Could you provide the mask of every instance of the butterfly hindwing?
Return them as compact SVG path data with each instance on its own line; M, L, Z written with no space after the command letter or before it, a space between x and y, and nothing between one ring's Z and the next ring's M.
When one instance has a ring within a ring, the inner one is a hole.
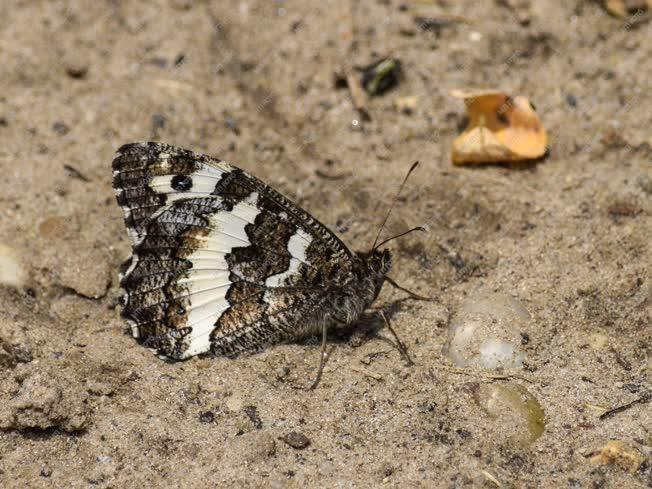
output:
M265 184L240 169L210 157L159 143L136 143L121 147L113 163L114 186L133 245L133 256L123 265L121 284L126 293L123 314L131 322L133 335L168 357L180 359L209 351L230 354L257 350L268 344L305 335L310 317L324 298L324 290L342 287L351 276L351 253L335 235L311 216Z

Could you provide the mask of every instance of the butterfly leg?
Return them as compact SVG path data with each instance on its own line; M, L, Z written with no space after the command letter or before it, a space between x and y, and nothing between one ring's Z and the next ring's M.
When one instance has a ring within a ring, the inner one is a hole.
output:
M310 389L313 390L317 387L321 379L326 360L326 352L327 332L328 326L326 320L322 327L322 335L321 350L320 363L316 378L312 385L311 385Z
M408 353L407 349L403 342L401 341L396 333L392 327L389 321L384 312L380 309L380 313L387 327L390 332L394 337L396 341L399 352L406 362L407 366L413 366L414 364Z
M327 338L327 332L329 323L325 320L322 327L322 335L321 350L320 363L316 379L311 386L310 389L313 390L317 387L320 382L323 372L327 358L326 348ZM345 320L335 317L331 317L336 322L342 324L347 324Z

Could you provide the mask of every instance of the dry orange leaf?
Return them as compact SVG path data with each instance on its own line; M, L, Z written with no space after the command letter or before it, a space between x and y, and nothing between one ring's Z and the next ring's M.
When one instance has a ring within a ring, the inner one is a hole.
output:
M630 15L636 15L652 8L652 0L604 0L604 6L607 11L614 16L620 18L624 18Z
M539 118L528 99L522 96L512 97L498 91L465 91L453 90L450 95L464 100L469 118L469 123L464 132L453 141L452 159L455 164L504 162L530 160L538 158L546 154L547 134Z

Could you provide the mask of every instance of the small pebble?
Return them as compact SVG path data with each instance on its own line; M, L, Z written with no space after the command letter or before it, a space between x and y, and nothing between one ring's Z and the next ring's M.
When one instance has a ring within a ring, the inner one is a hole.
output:
M166 120L164 115L159 114L154 114L151 116L152 128L155 131L161 129L165 127Z
M244 406L244 411L250 420L255 429L263 429L263 424L261 419L258 413L256 406Z
M211 411L204 411L206 412L201 412L199 416L199 421L203 423L213 423L215 419L215 414Z
M22 286L26 279L26 273L25 271L19 262L15 250L7 246L0 243L0 285L5 285L18 288Z
M645 175L642 175L637 178L637 183L640 188L648 195L652 195L652 178L649 177Z
M226 405L229 410L233 412L236 412L241 410L243 406L243 399L236 394L235 394L231 396L226 400Z
M606 334L599 332L595 332L587 335L587 340L590 347L594 350L598 351L604 349L609 343L609 338Z
M404 97L399 97L394 100L394 106L396 110L403 113L407 115L411 114L416 108L418 103L418 96L406 96Z
M475 400L486 412L500 424L501 432L504 430L509 438L517 442L528 443L534 442L543 434L545 427L545 414L537 399L526 389L520 385L516 384L504 385L490 384L480 386L475 394Z
M70 130L69 126L63 122L61 121L57 121L55 122L54 122L52 127L54 131L58 134L62 136L67 134Z
M8 341L0 337L0 368L13 368L20 363L30 363L33 359L33 355L29 348L25 345L17 344Z
M311 443L310 439L301 433L295 432L291 432L281 437L281 440L291 447L297 449L303 449L309 446Z
M567 94L566 97L566 101L569 106L573 108L576 108L577 106L577 98L572 94Z
M66 74L71 78L76 79L83 79L87 76L89 69L88 65L81 61L75 60L70 60L66 62L65 67Z
M469 40L473 42L479 42L483 37L483 36L480 32L474 31L472 31L469 35Z
M520 302L508 295L489 293L470 297L462 304L451 322L444 352L457 367L477 366L489 369L521 367L526 355L522 350L524 337L529 344L530 338L527 332L531 327L531 316Z

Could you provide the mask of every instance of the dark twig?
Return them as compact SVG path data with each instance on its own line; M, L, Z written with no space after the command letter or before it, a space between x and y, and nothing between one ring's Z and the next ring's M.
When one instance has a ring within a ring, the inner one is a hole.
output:
M69 177L76 178L85 182L90 182L91 180L82 173L79 170L68 164L64 164L63 167Z
M599 419L602 420L609 418L626 410L638 404L643 404L649 402L652 398L652 391L650 391L645 393L640 397L628 403L609 410L599 416Z

